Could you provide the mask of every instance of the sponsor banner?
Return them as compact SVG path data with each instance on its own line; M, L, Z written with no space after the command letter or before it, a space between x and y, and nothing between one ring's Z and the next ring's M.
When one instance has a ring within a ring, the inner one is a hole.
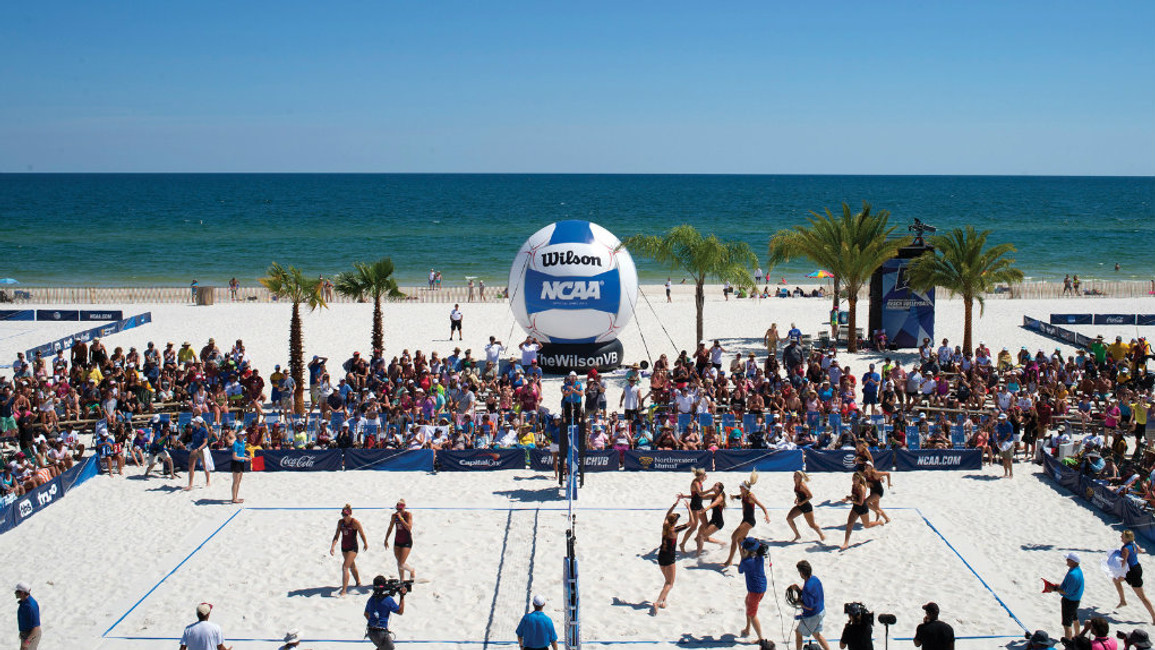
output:
M343 466L343 450L262 450L258 452L259 457L263 459L263 471L267 472L288 471L340 471ZM214 463L220 465L214 456Z
M933 288L924 293L917 292L910 288L907 278L907 267L911 259L893 258L883 263L879 270L881 281L881 319L880 324L892 345L898 348L917 348L924 337L934 338L934 311L935 297Z
M36 320L41 321L79 321L79 311L75 310L36 310Z
M444 450L435 452L441 471L466 471L523 469L525 465L525 449L496 449L494 450Z
M620 367L624 352L621 341L615 339L602 343L564 343L552 342L544 344L538 354L538 362L544 373L551 374L568 374L571 370L585 377L591 368L595 368L600 372L608 372Z
M802 470L804 465L804 453L801 449L785 450L752 449L750 450L718 450L714 452L714 471L749 471L754 470L766 472L791 471Z
M1127 326L1136 324L1136 314L1094 314L1094 325L1123 325Z
M76 464L61 475L61 481L66 493L97 475L99 467L98 459L94 456L89 456L83 463Z
M1138 535L1149 541L1155 541L1155 517L1142 509L1138 503L1130 498L1120 496L1101 482L1080 475L1078 471L1065 465L1049 454L1044 454L1044 472L1057 483L1079 497L1089 502L1095 507L1118 518Z
M1064 328L1053 325L1025 316L1023 317L1023 328L1034 331L1053 339L1078 347L1088 348L1093 341L1090 337Z
M77 341L89 342L94 338L108 336L119 332L138 327L151 322L151 311L74 334L27 350L25 355L30 361L39 353L45 360L60 350L69 350Z
M232 450L211 450L211 456L213 461L214 467L213 472L231 473ZM182 473L188 470L189 455L190 451L183 449L170 449L169 452L174 464L174 469L178 472ZM197 462L196 472L203 472L203 458Z
M79 321L119 321L123 319L123 312L119 310L115 310L111 311L107 310L100 311L92 310L81 310L79 313Z
M35 320L35 310L0 310L0 321L4 321L8 320L15 321L31 321Z
M582 465L585 472L616 471L619 469L619 462L621 453L617 450L609 449L611 450L588 450L582 460Z
M422 471L431 472L434 468L434 451L428 449L412 450L366 449L345 449L344 454L345 470L410 471Z
M1155 314L1136 314L1136 325L1143 326L1151 326L1155 325Z
M1050 314L1050 324L1057 325L1089 325L1093 324L1093 314Z
M856 466L855 461L856 454L854 450L823 450L805 449L805 472L841 472L854 471ZM888 470L893 467L894 459L894 452L889 450L872 449L871 453L876 467L881 470Z
M692 468L698 467L712 469L712 452L708 451L655 450L651 451L626 450L624 468L630 471L688 471Z
M982 466L981 450L971 449L928 449L924 450L897 450L894 457L896 470L901 471L932 470L980 470Z
M13 505L12 520L12 527L17 526L25 520L65 495L65 489L59 476L20 497Z

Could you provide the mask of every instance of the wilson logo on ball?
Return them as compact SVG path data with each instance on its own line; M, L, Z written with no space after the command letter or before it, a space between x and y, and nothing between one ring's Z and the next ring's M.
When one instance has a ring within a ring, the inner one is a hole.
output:
M562 252L555 252L543 253L541 266L545 268L560 265L585 265L602 266L603 262L601 257L589 255L583 256L577 255L572 251L566 251Z

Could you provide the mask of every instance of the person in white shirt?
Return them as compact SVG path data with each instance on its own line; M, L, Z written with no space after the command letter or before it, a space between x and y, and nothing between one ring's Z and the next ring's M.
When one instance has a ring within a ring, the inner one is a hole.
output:
M501 356L506 349L500 340L498 340L493 336L489 336L489 343L485 347L486 361L493 363L496 368L499 365Z
M541 348L541 344L536 338L529 336L524 342L519 345L519 349L521 353L521 364L525 370L528 370L535 360L537 360L538 352Z
M451 330L449 340L452 340L453 333L456 331L460 340L462 340L462 331L463 315L459 308L459 304L455 304L450 314L450 322Z
M182 635L180 650L232 650L231 647L225 646L223 633L219 625L208 621L213 606L208 603L200 603L196 609L198 621L186 627Z

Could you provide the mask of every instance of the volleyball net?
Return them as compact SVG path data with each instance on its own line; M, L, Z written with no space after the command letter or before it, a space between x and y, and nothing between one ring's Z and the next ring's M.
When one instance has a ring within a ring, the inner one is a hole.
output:
M578 563L575 551L576 539L576 517L574 513L574 504L578 497L580 457L576 444L577 436L581 435L579 426L570 426L568 432L570 441L565 462L568 469L567 480L565 484L567 503L566 555L563 561L563 587L565 595L565 620L564 627L565 647L569 650L581 650L580 622L580 597Z

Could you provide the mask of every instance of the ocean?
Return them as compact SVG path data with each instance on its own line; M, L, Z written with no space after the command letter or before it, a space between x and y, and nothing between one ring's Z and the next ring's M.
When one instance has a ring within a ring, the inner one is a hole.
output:
M186 286L194 277L203 285L223 285L232 277L252 286L272 261L298 266L308 273L331 275L349 269L353 261L392 257L401 284L423 284L431 267L442 271L445 285L463 284L466 276L478 276L492 287L504 286L516 249L537 229L561 219L588 219L623 237L637 233L660 233L674 224L689 223L722 239L746 241L765 262L768 238L777 230L805 222L811 211L839 211L843 201L857 211L863 201L888 212L902 233L915 217L942 230L969 224L993 231L990 241L1014 243L1018 266L1032 279L1062 278L1066 272L1097 279L1149 279L1155 276L1155 177L1060 177L728 175L346 174L0 174L0 278L11 277L29 286ZM794 284L815 266L800 259L771 273ZM639 259L642 281L663 282L668 271Z

